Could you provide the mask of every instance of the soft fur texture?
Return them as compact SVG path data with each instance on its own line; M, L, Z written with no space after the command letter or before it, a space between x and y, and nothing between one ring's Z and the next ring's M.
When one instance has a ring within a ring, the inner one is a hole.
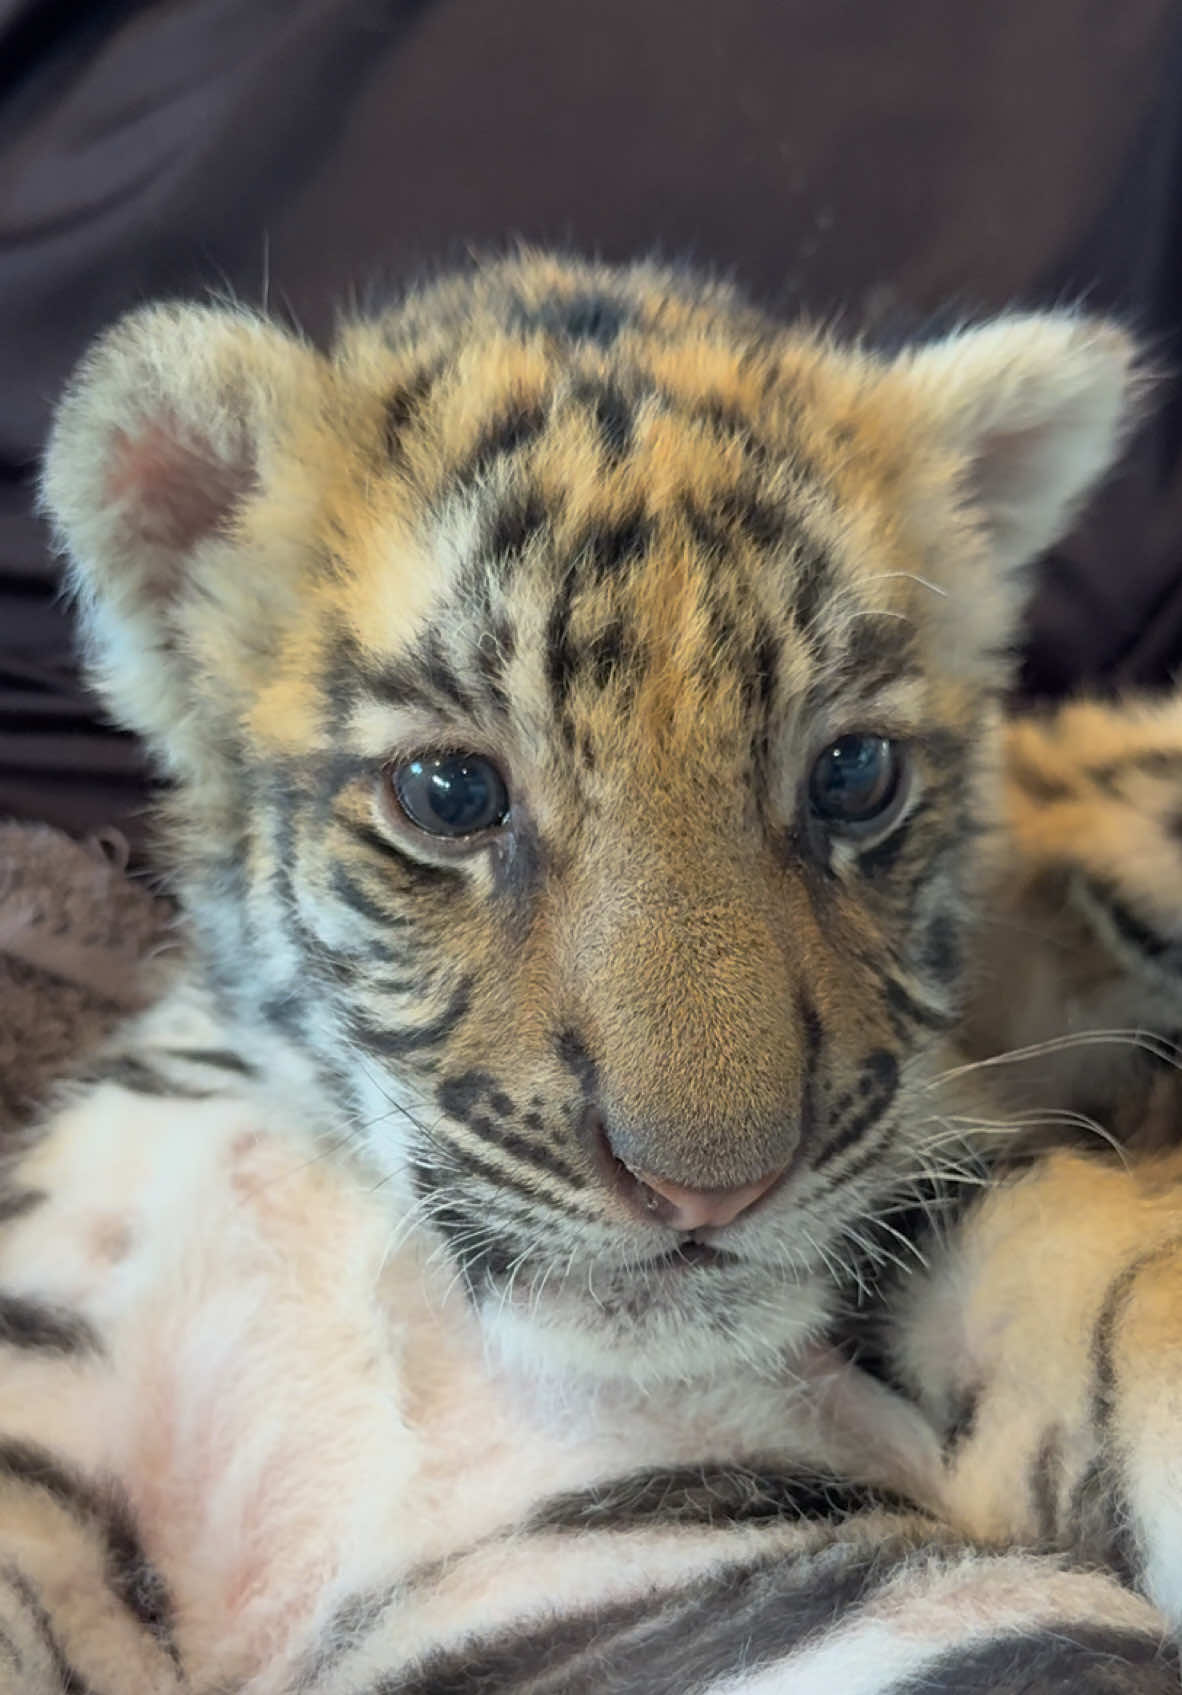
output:
M1114 749L1104 778L1072 719L1005 728L1002 705L1028 558L1055 537L1118 451L1141 379L1123 332L1070 314L1011 318L888 358L756 315L728 289L646 266L619 272L529 253L443 282L342 333L331 358L236 310L152 307L100 342L63 402L46 465L46 499L70 558L96 671L121 718L147 737L176 781L167 820L194 957L169 1000L119 1041L11 1174L0 1266L12 1357L0 1400L12 1649L30 1689L467 1692L1050 1689L1159 1691L1176 1679L1162 1634L1182 1621L1182 1501L1171 1464L1177 1155L1124 1168L1042 1144L1090 1111L1168 1124L1174 1108L1135 1057L1114 1096L1095 1067L1057 1067L1049 1103L1018 1062L980 1067L996 1047L1082 1028L1092 1010L1123 1029L1173 994L1178 861L1165 715L1094 708ZM508 814L463 842L422 833L399 802L398 772L432 751L493 760L507 783ZM824 820L809 775L846 736L888 740L897 773L880 813L854 831ZM1136 866L1099 844L1106 829L1155 838ZM761 1200L712 1226L727 1196Z
M18 1135L61 1077L95 1049L123 1017L150 1004L167 982L173 911L145 877L127 875L128 844L114 831L81 843L46 825L11 822L0 825L0 1135Z

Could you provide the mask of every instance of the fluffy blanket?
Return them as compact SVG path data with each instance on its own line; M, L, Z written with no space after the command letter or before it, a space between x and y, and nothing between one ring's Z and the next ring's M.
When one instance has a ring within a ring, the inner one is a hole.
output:
M127 843L114 831L79 842L45 825L0 823L0 1131L12 1133L36 1111L55 1079L100 1043L117 1019L151 999L158 976L157 962L171 949L173 908L147 878L127 874Z

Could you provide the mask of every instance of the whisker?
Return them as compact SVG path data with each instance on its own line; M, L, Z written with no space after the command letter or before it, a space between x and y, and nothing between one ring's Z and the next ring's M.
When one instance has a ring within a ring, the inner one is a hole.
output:
M1008 1065L1088 1046L1118 1045L1130 1047L1146 1052L1163 1063L1182 1070L1182 1048L1168 1039L1143 1030L1112 1028L1068 1033L1027 1046L1015 1048L980 1060L962 1063L927 1080L921 1087L930 1090L976 1071Z
M1089 1115L1067 1108L1028 1109L1007 1119L987 1119L969 1115L949 1115L936 1121L945 1125L949 1132L948 1138L934 1138L924 1146L931 1149L962 1138L968 1139L981 1134L1009 1135L1015 1137L1030 1131L1045 1128L1076 1128L1085 1130L1107 1145L1127 1165L1127 1151L1114 1133Z

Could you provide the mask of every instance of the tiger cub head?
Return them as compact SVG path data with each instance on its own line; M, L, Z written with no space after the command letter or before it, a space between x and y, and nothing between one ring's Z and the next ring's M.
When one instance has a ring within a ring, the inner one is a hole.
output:
M969 959L984 832L994 814L1000 705L1028 562L1055 539L1116 452L1136 379L1133 346L1117 327L1067 314L1011 317L888 357L770 320L722 286L649 266L613 270L527 253L427 287L381 315L344 325L329 355L243 310L165 304L134 313L98 343L62 402L47 458L45 498L68 556L95 675L118 719L147 738L173 788L167 804L178 877L211 976L236 1021L281 1030L312 1057L355 1146L381 1173L394 1210L440 1235L499 1340L585 1370L665 1379L783 1355L818 1321L852 1232L922 1172L935 1110L928 1087Z

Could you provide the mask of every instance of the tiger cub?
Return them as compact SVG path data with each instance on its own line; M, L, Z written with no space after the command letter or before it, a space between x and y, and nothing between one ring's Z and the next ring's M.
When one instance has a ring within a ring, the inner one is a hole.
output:
M723 286L646 265L616 270L527 252L440 282L341 332L329 355L241 309L164 305L134 313L96 346L62 402L47 455L44 498L69 561L94 673L115 716L147 739L169 781L164 826L193 946L169 996L118 1038L9 1163L0 1211L0 1690L32 1695L506 1695L1164 1691L1178 1686L1171 1634L1182 1622L1182 1162L1167 1134L1127 1156L1103 1116L1167 1077L1179 941L1178 713L1093 708L1007 731L1002 710L1027 570L1117 455L1143 379L1121 329L1069 314L1015 316L887 357L768 319ZM1123 1047L1080 1043L1094 1012ZM1038 1055L982 1065L1027 1038Z

